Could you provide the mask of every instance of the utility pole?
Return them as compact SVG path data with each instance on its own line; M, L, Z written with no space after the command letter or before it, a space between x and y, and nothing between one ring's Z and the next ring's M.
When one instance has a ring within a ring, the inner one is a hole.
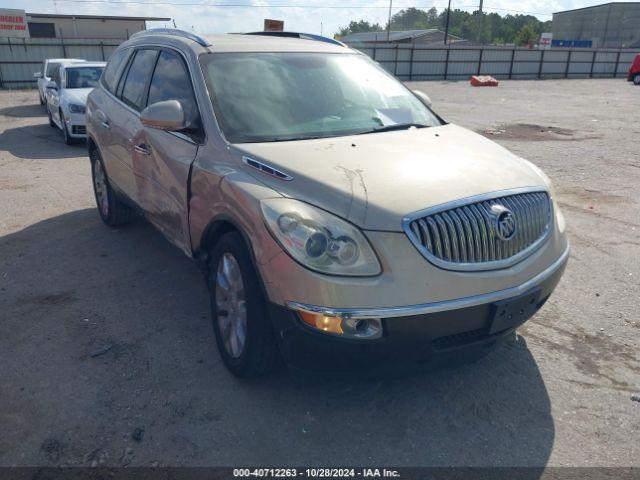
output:
M451 5L451 0L449 0L448 3L447 11L446 16L446 21L444 38L444 42L445 46L447 43L450 17Z
M394 0L390 0L389 7L388 19L387 34L387 42L391 41L390 40L391 19L392 9L392 1Z
M479 0L479 6L478 33L478 43L483 44L482 40L483 20L483 0Z

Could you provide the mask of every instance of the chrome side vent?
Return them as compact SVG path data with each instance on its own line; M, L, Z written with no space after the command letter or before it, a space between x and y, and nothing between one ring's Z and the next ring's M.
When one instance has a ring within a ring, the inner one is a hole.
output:
M278 170L264 163L258 161L246 156L243 156L242 159L245 164L258 170L264 173L285 181L289 181L293 180L293 177Z
M472 197L431 208L411 215L403 220L403 225L405 232L411 241L427 260L440 267L451 270L489 270L509 267L532 253L544 243L551 231L553 217L551 200L547 192L539 189L517 189Z

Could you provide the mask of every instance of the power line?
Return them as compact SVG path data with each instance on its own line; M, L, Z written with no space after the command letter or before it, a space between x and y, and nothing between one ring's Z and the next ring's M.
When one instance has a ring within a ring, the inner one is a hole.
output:
M249 4L239 4L227 3L223 4L202 2L179 2L167 0L150 2L141 0L55 0L59 3L94 3L115 5L122 4L147 5L149 6L160 5L183 6L196 6L216 8L296 8L319 9L388 9L387 5L329 5L275 4L263 4L259 5ZM548 16L553 14L549 12L536 12L496 7L489 7L485 5L482 9L493 11ZM434 7L441 9L445 9L446 7L434 4L428 5L395 5L394 10L404 9L413 7L416 8L426 9ZM477 5L458 5L455 9L462 9L477 8Z

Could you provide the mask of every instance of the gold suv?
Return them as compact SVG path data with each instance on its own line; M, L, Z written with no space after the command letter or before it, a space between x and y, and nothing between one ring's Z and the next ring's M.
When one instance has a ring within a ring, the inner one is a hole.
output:
M185 32L163 29L140 32L116 49L87 104L87 135L98 212L108 226L123 224L138 210L180 249L200 263L206 273L218 349L227 368L237 376L259 376L283 361L306 370L373 370L477 358L532 316L547 300L563 273L569 249L562 218L550 180L534 165L481 136L445 121L433 111L425 94L411 91L364 55L328 38L292 33L199 37Z

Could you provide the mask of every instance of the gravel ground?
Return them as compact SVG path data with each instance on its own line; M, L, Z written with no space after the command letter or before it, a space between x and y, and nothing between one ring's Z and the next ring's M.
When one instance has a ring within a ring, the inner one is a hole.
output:
M34 91L0 92L0 456L0 465L405 465L640 466L640 403L631 400L631 394L640 393L640 312L640 149L640 89L621 80L505 81L497 88L473 89L465 83L419 82L410 85L430 94L436 110L451 121L483 133L543 168L555 182L574 251L563 280L549 302L519 333L519 337L474 365L394 379L303 381L283 372L255 382L237 381L226 372L215 349L204 283L195 266L142 220L115 232L101 225L92 198L89 167L83 146L65 147L60 134L48 126Z

